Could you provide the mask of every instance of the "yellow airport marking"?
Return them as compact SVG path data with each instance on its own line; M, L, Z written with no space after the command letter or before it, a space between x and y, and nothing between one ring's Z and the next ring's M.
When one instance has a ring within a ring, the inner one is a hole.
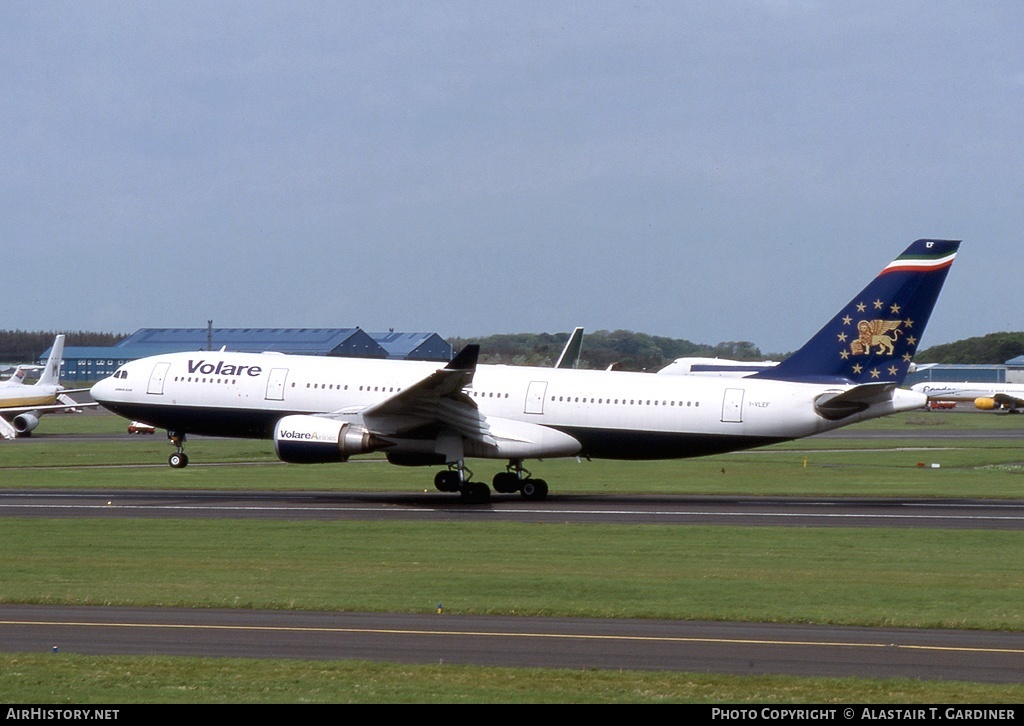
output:
M550 633L532 633L372 628L321 627L152 623L104 623L100 622L0 620L1 625L128 628L139 629L179 629L267 632L402 635L551 639L641 642L698 643L736 645L813 646L819 647L901 649L943 652L961 652L1024 655L1024 648L999 648L883 643L868 643L825 641L778 640L669 636L650 636Z

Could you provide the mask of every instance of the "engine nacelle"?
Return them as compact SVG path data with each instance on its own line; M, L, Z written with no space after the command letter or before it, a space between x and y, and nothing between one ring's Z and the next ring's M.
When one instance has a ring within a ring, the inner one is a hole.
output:
M361 427L356 427L349 423L320 417L303 415L292 415L281 418L275 426L274 437L275 451L281 460L290 463L320 463L343 462L353 455L368 453L384 447L374 443L372 434Z
M18 434L26 434L31 432L38 426L39 422L38 416L32 413L24 413L17 416L12 419L12 424Z
M974 400L976 408L983 410L993 410L1001 407L999 405L993 398L988 397L980 397Z

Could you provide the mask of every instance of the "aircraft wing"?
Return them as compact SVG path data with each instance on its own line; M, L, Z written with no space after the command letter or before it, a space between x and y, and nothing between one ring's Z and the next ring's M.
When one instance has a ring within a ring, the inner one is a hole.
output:
M92 402L88 403L58 404L12 407L0 407L0 415L6 416L32 412L37 412L50 413L84 408L99 407L99 403Z
M363 423L372 432L384 436L401 434L421 427L433 425L443 427L472 440L493 444L486 418L463 389L471 384L479 354L479 346L471 345L466 347L444 368L438 370L382 402L362 410Z
M1024 398L1023 398L1005 393L997 393L991 397L994 401L1002 406L1006 406L1012 408L1024 407Z

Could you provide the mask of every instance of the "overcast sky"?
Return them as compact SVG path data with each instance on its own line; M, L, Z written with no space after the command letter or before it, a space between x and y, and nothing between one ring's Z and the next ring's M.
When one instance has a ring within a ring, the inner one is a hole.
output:
M1024 221L1024 6L1021 2L604 1L566 2L295 1L58 2L7 0L0 5L0 136L3 146L0 204L0 283L7 299L0 328L129 332L144 327L320 327L437 332L444 336L625 329L701 342L751 341L768 354L800 346L909 243L920 237L964 239L922 347L1003 330L1024 330L1021 277Z

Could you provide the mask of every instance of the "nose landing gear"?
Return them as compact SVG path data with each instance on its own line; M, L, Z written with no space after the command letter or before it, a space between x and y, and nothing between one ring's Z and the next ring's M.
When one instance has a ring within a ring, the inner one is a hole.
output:
M188 465L189 459L187 455L184 451L185 434L178 434L177 432L169 431L167 433L168 438L175 447L175 453L171 454L168 460L169 465L173 468L183 468Z

